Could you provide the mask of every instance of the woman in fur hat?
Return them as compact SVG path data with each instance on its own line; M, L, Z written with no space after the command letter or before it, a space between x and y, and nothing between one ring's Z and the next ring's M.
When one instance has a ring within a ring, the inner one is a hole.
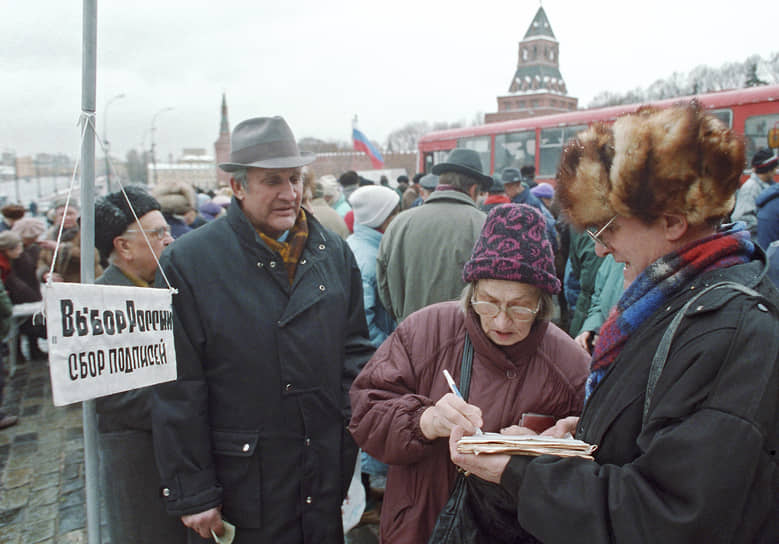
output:
M779 293L765 277L766 259L742 225L721 225L721 220L729 213L745 159L742 139L694 103L662 110L645 110L617 119L612 128L594 125L563 150L556 188L561 207L575 228L589 231L601 256L609 254L624 265L625 292L601 329L593 355L582 417L560 422L554 432L574 431L577 438L599 446L594 461L577 458L466 455L456 452L461 429L453 433L449 448L453 461L467 471L502 485L516 499L519 522L542 542L779 542L779 472L777 468L779 364Z

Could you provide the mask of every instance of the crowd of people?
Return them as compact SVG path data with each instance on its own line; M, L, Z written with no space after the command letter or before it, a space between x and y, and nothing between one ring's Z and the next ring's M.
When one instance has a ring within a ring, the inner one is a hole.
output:
M230 534L234 543L344 542L343 507L352 500L353 478L363 481L367 520L378 520L383 543L451 543L436 528L458 478L477 478L501 490L467 505L477 516L491 516L487 502L498 500L518 523L500 537L505 542L776 542L779 537L778 399L779 381L779 293L776 289L779 217L775 151L761 148L750 160L752 176L739 187L745 157L742 139L694 103L658 110L645 109L584 130L564 147L555 183L535 183L533 166L515 165L491 176L474 150L456 148L428 173L373 183L353 171L316 177L313 154L301 152L283 117L249 118L234 127L229 161L218 166L231 175L229 193L201 195L184 183L129 188L98 198L95 207L95 276L99 285L172 286L178 380L97 400L100 478L111 542L206 542ZM79 208L73 201L53 205L50 227L7 205L0 226L0 335L6 331L11 304L39 300L41 281L80 281ZM461 453L457 443L463 436L484 433L573 437L597 446L592 458ZM35 359L46 328L30 322L20 328ZM0 428L16 424L15 416L0 413ZM469 542L484 542L487 536L472 533ZM461 388L453 392L445 373Z

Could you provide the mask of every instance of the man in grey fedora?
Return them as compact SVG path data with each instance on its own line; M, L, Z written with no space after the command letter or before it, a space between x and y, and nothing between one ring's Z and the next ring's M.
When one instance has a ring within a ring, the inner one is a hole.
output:
M492 182L492 178L484 174L478 152L468 149L457 148L452 150L445 161L434 166L431 173L438 176L438 184L423 205L404 211L390 225L382 238L377 256L377 282L382 303L398 322L420 308L435 303L458 298L465 285L461 277L463 267L469 257L487 216L475 206L480 192L487 189Z
M161 266L178 293L172 298L178 379L155 390L153 421L155 452L163 481L161 492L169 511L192 529L189 542L205 542L224 531L223 519L236 526L235 543L343 543L341 505L355 466L356 448L346 429L350 414L348 391L353 379L372 353L363 307L360 272L346 243L301 208L302 188L301 167L314 161L314 155L300 152L290 129L282 117L247 119L233 130L230 162L218 165L232 175L230 182L234 195L227 214L179 239L162 254Z

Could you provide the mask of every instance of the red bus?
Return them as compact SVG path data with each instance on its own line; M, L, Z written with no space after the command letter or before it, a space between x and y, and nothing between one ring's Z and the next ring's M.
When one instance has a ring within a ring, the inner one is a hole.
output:
M547 181L553 184L563 144L591 123L599 121L612 122L621 115L636 111L642 104L633 104L564 113L427 133L418 142L419 159L418 172L429 172L434 164L444 161L448 152L456 147L475 149L480 155L483 167L489 166L489 174L500 173L506 167L535 166L536 182ZM745 136L747 167L757 149L768 146L769 130L776 128L779 132L779 85L773 85L695 95L705 109L710 111L737 132ZM646 103L658 107L664 107L691 100L693 95Z

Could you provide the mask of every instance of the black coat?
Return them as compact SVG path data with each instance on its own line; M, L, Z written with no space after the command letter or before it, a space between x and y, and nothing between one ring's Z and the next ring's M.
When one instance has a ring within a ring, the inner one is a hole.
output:
M173 298L174 324L178 380L156 388L152 413L155 447L169 512L180 515L200 512L222 503L224 518L240 527L262 529L264 543L343 542L340 507L353 471L356 449L346 429L350 414L348 391L355 376L373 353L364 314L360 272L346 243L309 216L309 235L291 288L281 258L262 242L234 199L227 215L189 233L168 247L160 260L166 275L178 292ZM158 273L157 286L165 285Z
M577 438L597 445L596 462L548 457L511 459L501 483L517 497L520 523L542 541L604 543L776 542L779 529L779 472L777 468L779 377L779 293L763 276L765 263L759 260L702 275L646 321L633 334L587 402L577 429ZM646 426L642 430L642 414L650 363L666 327L685 302L704 287L727 279L760 291L766 297L760 300L731 289L717 289L702 296L688 311L677 331L665 366L654 393Z

